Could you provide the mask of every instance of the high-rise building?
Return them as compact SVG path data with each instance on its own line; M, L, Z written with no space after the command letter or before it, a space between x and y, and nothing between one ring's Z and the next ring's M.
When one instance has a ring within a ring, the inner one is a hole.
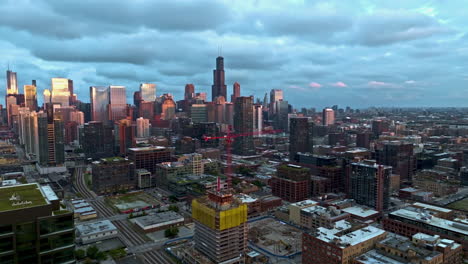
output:
M312 130L313 123L309 118L305 117L296 117L290 119L289 140L289 146L290 160L295 160L297 152L302 152L304 153L309 152L313 152L313 137L312 133L313 129Z
M17 101L16 95L18 94L10 94L6 96L6 98L7 122L10 128L13 128L14 126L14 119L13 117L17 115L19 106L17 103L18 99Z
M170 120L174 118L175 117L176 105L171 94L166 94L164 95L163 96L163 100L161 106L161 119L166 120Z
M119 157L111 157L107 158L104 158L97 162L93 162L92 167L92 186L93 190L97 193L109 193L116 192L122 190L127 190L136 188L137 184L137 178L135 172L135 167L133 162L127 159Z
M232 194L228 193L210 191L207 196L192 200L192 217L195 223L194 242L195 240L195 249L203 254L215 263L243 263L242 257L247 249L247 205L234 198Z
M106 125L99 121L90 121L89 123L85 123L80 129L80 133L79 141L84 153L87 158L92 158L94 159L99 158L110 157L114 156L114 143L113 130L111 126Z
M194 84L186 84L185 87L184 96L184 100L189 100L194 99L195 95L195 88Z
M389 166L379 165L369 161L362 161L364 162L350 164L348 180L349 184L349 189L348 194L350 198L355 200L359 204L370 206L381 212L384 210L388 209L390 196L390 177L392 173L392 167Z
M212 101L215 101L215 98L219 96L223 96L226 100L227 96L227 87L225 84L224 60L224 58L220 56L216 58L216 68L213 72L213 76L212 95Z
M0 193L2 204L0 208L0 232L1 236L0 251L0 263L9 263L13 264L32 263L42 264L49 263L75 263L75 233L73 213L61 207L59 198L49 185L41 186L36 183L3 187L0 187Z
M41 165L53 166L62 164L65 162L64 139L64 125L62 121L54 118L53 113L53 109L51 104L47 104L47 112L40 112L38 115L38 127L39 155L38 160Z
M376 147L376 159L378 164L388 165L393 167L393 173L400 175L400 183L410 183L412 182L416 164L415 159L414 152L414 148L412 143L400 141L382 141Z
M37 113L34 111L30 112L28 108L21 108L24 109L20 111L20 129L19 138L20 144L24 144L25 153L29 158L33 160L37 157L38 151L38 126Z
M52 78L51 83L52 90L51 93L51 98L52 104L56 104L61 106L62 107L67 107L69 106L70 98L69 79L63 78Z
M275 128L280 129L286 131L289 129L288 124L288 120L289 106L288 101L282 100L280 100L275 102L275 106L276 112L274 116L273 115L274 120L274 124Z
M49 89L44 89L43 94L43 104L45 107L46 103L50 103L51 101L51 93Z
M140 89L141 99L144 101L151 102L155 101L156 97L156 84L147 83L144 83L140 84Z
M6 75L7 86L6 87L6 95L11 94L18 94L17 77L17 73L10 70L7 70Z
M249 133L253 133L253 96L248 97L237 97L234 107L234 129L236 133L247 134L246 136L236 138L233 144L233 153L240 155L250 155L255 154L255 151L253 141L253 135L248 135Z
M299 166L291 164L285 164L277 167L277 174L271 178L271 184L272 194L290 202L296 202L306 200L310 195L310 173L309 169Z
M109 103L109 98L108 87L102 86L91 86L90 89L91 116L92 121L97 121L106 122L110 119L108 119L107 111L107 107Z
M322 112L322 124L325 126L333 125L335 121L335 114L333 109L329 108L324 108Z
M190 116L192 120L193 123L207 122L207 105L205 104L192 104L190 110Z
M109 120L114 121L120 120L126 118L127 114L126 112L127 108L126 91L125 86L109 86L108 90L109 92L108 118Z
M150 124L149 119L146 119L141 117L136 119L137 127L137 137L140 138L146 138L150 136Z
M146 147L130 148L128 151L128 157L135 165L135 169L145 169L151 173L151 184L153 185L162 180L155 178L157 177L156 172L158 164L171 161L171 152L168 148L157 146L155 147Z
M374 136L375 139L379 138L379 137L382 133L390 131L389 130L389 122L386 120L382 120L378 119L380 120L373 120L372 123L372 132Z
M231 96L231 102L234 103L235 103L236 98L239 97L240 97L240 84L237 82L236 81L233 85L233 94Z
M116 139L116 143L118 148L118 152L122 155L126 154L129 148L135 147L136 143L135 139L136 135L136 125L132 123L132 121L128 119L123 119L117 122L116 125L116 133L114 134Z
M253 107L253 116L254 114L253 121L254 122L253 129L254 131L259 132L263 130L263 106L260 104L255 104Z
M31 110L29 111L37 111L38 106L37 101L37 89L35 84L31 85L24 85L25 105L27 107Z
M368 132L361 132L356 134L356 147L365 148L370 149L370 145L372 134Z
M280 89L272 89L270 92L270 106L269 111L270 109L270 115L272 116L276 115L277 111L276 106L276 102L282 100L283 100L283 91Z

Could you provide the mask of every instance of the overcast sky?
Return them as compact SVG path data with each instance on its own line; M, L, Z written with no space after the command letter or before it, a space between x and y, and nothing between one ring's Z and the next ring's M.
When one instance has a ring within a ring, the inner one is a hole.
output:
M197 92L206 92L211 99L212 72L220 45L225 59L228 94L232 94L232 84L237 80L241 85L241 94L263 98L265 93L274 88L284 90L285 98L296 107L322 107L337 104L341 107L394 106L468 106L468 6L466 0L434 0L430 1L388 0L282 1L242 0L238 1L180 0L157 1L151 0L1 0L0 5L0 65L6 71L8 62L12 70L17 72L20 90L33 79L37 80L41 101L43 89L50 88L50 77L66 77L74 80L76 92L80 100L89 102L89 85L126 85L129 101L141 82L157 83L157 94L171 93L181 100L185 83L194 83ZM3 99L6 90L2 88L0 94ZM0 82L5 83L4 72Z

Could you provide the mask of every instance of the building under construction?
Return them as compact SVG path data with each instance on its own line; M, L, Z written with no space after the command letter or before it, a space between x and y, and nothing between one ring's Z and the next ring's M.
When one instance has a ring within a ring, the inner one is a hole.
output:
M195 248L206 256L215 263L238 263L242 261L245 252L247 248L247 205L232 196L232 194L221 191L210 191L207 196L202 197L192 201L192 216L195 223L195 232L194 236Z

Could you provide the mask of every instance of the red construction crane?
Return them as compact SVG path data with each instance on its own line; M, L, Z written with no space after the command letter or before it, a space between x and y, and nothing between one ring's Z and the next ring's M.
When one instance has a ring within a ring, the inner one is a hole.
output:
M231 155L232 143L235 138L241 137L261 135L268 134L274 134L284 132L281 130L268 130L258 131L246 133L238 133L232 134L231 132L232 126L229 124L226 135L217 137L209 136L202 136L205 141L217 139L224 139L226 143L226 162L227 166L226 170L227 180L227 187L228 189L232 187L232 153ZM218 185L217 189L220 190L219 183L219 178L218 180Z

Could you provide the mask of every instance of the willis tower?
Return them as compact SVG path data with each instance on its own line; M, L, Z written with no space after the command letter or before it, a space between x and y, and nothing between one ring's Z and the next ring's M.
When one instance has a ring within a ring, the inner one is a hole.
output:
M226 101L227 97L227 88L225 84L224 60L224 58L220 56L216 58L216 68L213 72L213 78L214 82L212 86L212 101L215 101L215 98L219 96L223 96Z

